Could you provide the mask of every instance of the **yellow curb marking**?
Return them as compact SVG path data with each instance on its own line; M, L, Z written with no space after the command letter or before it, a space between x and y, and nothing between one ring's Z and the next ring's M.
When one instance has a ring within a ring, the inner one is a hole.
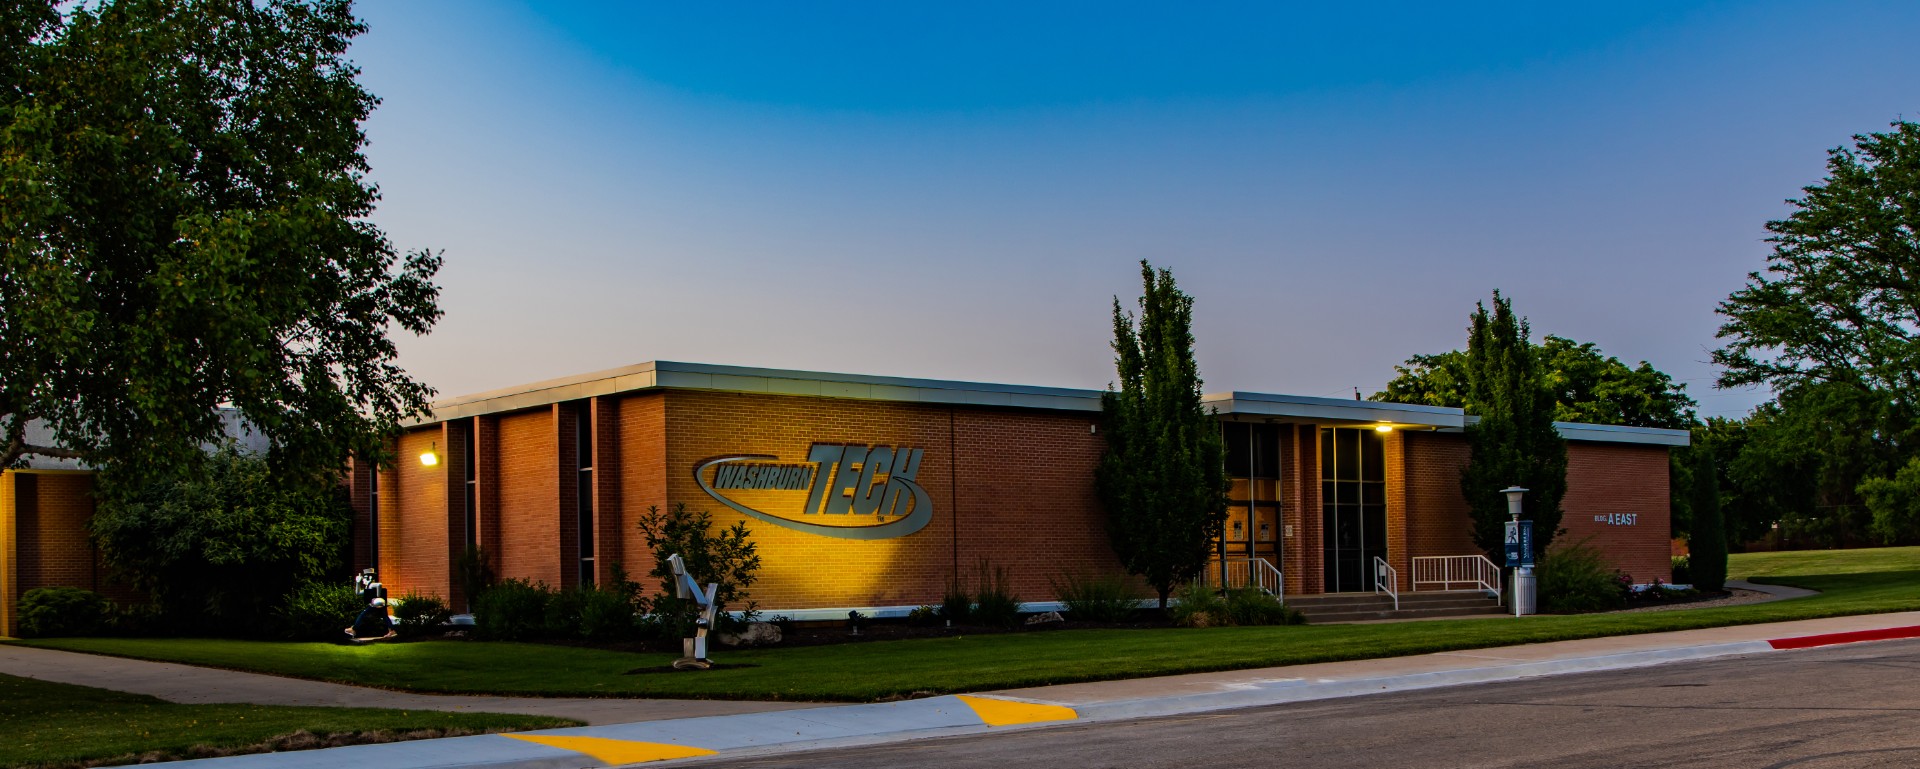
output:
M609 765L618 765L711 755L717 751L694 747L670 744L622 740L585 736L544 736L507 734L503 736L585 754Z
M1078 713L1070 707L1029 703L966 695L955 695L956 699L969 706L987 726L1004 726L1043 722L1077 720Z

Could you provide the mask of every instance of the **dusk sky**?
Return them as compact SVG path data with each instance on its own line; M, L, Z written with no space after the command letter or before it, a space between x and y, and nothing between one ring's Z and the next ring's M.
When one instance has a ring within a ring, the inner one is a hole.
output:
M1021 4L627 4L408 0L360 5L371 28L352 52L382 106L368 125L370 162L385 199L376 218L401 249L444 248L442 322L428 338L400 337L401 363L444 397L656 359L1098 389L1112 380L1109 303L1139 296L1138 260L1170 267L1195 304L1204 388L1347 397L1380 389L1407 356L1461 347L1472 305L1500 287L1536 330L1591 342L1632 364L1644 359L1686 383L1706 415L1741 415L1766 393L1712 389L1715 305L1764 263L1764 222L1789 211L1783 201L1822 176L1826 149L1920 112L1920 3L1606 3L1573 10L1536 4L1231 5Z

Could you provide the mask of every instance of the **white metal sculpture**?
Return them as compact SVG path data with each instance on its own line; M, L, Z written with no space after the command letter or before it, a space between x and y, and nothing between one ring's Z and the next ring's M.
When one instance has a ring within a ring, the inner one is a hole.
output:
M695 625L694 635L683 640L683 657L672 663L675 669L708 669L712 663L707 658L707 638L718 608L715 602L718 587L717 583L710 583L702 589L693 576L689 574L680 555L674 553L668 560L675 578L676 594L678 598L695 601L700 609Z

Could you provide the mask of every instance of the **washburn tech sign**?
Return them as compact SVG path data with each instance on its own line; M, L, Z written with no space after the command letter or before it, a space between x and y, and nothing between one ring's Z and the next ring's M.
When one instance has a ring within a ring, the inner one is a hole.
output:
M881 539L908 536L927 526L934 512L928 493L915 481L925 450L910 447L827 444L813 444L804 463L779 461L777 456L744 454L715 457L696 463L692 475L705 492L724 505L757 520L813 534L844 539ZM804 503L776 511L757 510L727 497L725 490L791 491L795 502L799 502L799 492L806 492ZM849 523L832 525L803 520L808 516L872 516L872 523L841 518Z

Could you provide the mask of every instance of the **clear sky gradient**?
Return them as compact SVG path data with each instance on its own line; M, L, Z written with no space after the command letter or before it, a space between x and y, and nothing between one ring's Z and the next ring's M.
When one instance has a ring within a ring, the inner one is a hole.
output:
M372 27L351 52L383 105L369 124L369 161L386 198L376 218L400 247L445 249L443 321L428 338L401 337L402 365L447 396L655 359L1090 388L1111 382L1109 302L1138 297L1138 259L1170 267L1196 302L1196 331L1206 387L1345 397L1380 389L1407 356L1461 347L1472 305L1500 287L1536 330L1593 342L1631 364L1644 359L1686 383L1706 414L1740 415L1766 394L1712 389L1715 305L1764 262L1764 223L1822 172L1826 149L1920 111L1920 3L1487 4L1380 4L1353 11L1327 4L1076 4L636 3L377 0L359 8Z

